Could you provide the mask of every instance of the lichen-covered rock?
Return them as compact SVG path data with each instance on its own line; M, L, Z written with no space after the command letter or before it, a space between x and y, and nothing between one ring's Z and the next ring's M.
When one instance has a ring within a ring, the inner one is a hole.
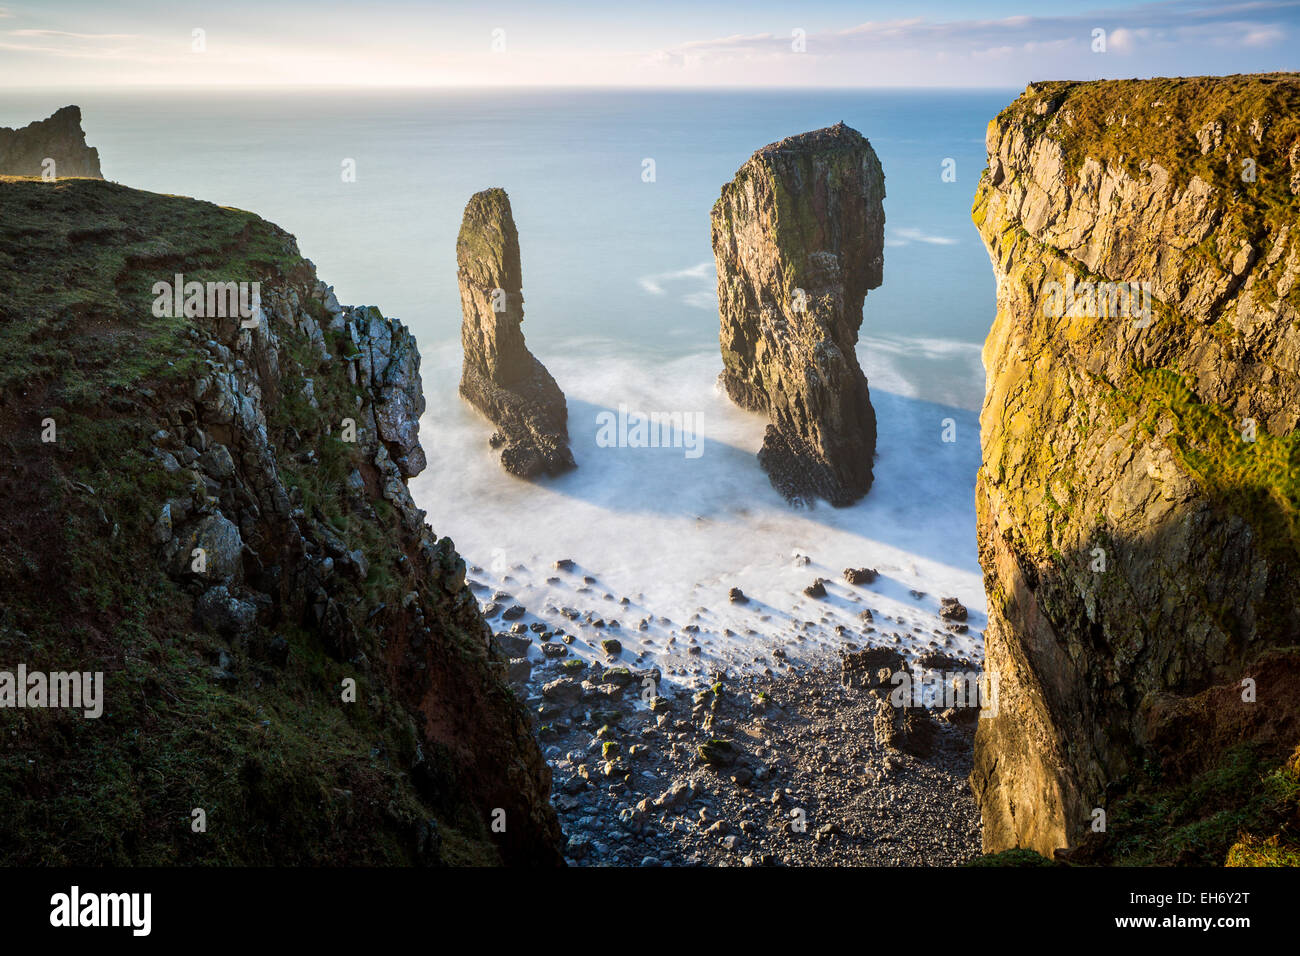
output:
M389 448L389 454L405 479L417 475L427 466L425 456L418 439L419 419L426 407L419 376L420 355L413 335L399 322L389 321L375 306L343 307L332 318L328 328L346 334L354 347L355 376L359 385L376 393L373 416L378 435ZM322 300L334 299L332 291L322 292Z
M983 351L988 387L981 420L983 460L977 483L978 536L987 592L986 669L999 678L998 715L979 721L972 783L981 803L986 852L1024 846L1047 855L1078 843L1091 829L1095 811L1137 787L1161 760L1174 770L1189 762L1154 747L1148 715L1156 702L1192 697L1217 684L1240 684L1270 646L1299 643L1300 460L1300 256L1288 161L1300 131L1300 79L1281 76L1034 84L988 126L988 164L972 209L997 277L997 315ZM1251 707L1278 708L1282 697L1261 695ZM1201 747L1193 733L1177 746Z
M559 474L577 466L568 445L567 407L563 393L545 367L527 349L522 331L523 303L519 241L507 194L501 189L489 189L475 194L467 204L457 242L458 277L463 311L462 338L464 357L460 394L499 428L491 440L492 447L501 449L501 463L511 473L524 478Z
M95 148L87 146L81 124L81 109L75 105L63 107L47 118L17 129L0 128L0 175L102 178L98 153Z
M771 417L758 459L776 487L787 499L801 503L819 497L841 507L864 496L872 485L876 424L867 384L855 354L865 294L882 280L885 177L869 141L841 123L833 127L793 136L757 151L724 188L712 212L712 241L717 266L723 387L736 404Z

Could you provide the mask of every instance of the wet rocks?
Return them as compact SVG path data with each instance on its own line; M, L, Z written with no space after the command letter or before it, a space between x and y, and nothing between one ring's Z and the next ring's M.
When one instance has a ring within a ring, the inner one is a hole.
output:
M562 717L547 709L539 718L557 783L554 801L570 837L567 859L580 865L773 865L956 864L977 855L979 819L964 776L968 769L972 727L949 721L939 724L922 711L881 720L879 741L875 726L880 696L841 686L831 671L815 669L769 678L754 677L694 690L668 687L649 712L599 705L587 697ZM754 700L781 701L756 709Z
M493 641L502 656L508 658L525 657L532 643L528 637L504 633L499 633L494 636Z
M884 748L896 749L917 757L927 757L932 753L938 728L927 710L923 708L897 706L888 699L877 699L873 729L877 742Z
M820 497L839 507L860 499L870 489L877 428L866 382L855 353L865 294L882 283L884 176L877 158L866 138L842 124L788 138L758 150L723 189L712 213L712 241L717 266L723 385L734 403L771 417L758 460L776 488L788 499L799 504Z
M519 241L507 194L502 189L491 189L475 194L467 204L457 243L458 275L463 310L462 341L464 356L460 394L498 427L489 444L501 450L501 462L508 472L523 478L560 474L577 466L568 445L567 408L564 395L548 371L527 349L521 328L523 304Z
M582 684L573 678L564 677L551 681L543 686L541 692L543 697L561 706L572 706L581 701L583 694Z

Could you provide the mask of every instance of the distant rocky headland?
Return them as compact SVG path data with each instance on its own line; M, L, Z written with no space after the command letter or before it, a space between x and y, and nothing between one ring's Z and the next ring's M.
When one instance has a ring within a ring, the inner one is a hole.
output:
M95 148L87 146L81 123L81 109L74 105L61 108L47 119L37 121L19 129L0 128L0 175L42 177L47 179L67 177L102 178L98 153Z

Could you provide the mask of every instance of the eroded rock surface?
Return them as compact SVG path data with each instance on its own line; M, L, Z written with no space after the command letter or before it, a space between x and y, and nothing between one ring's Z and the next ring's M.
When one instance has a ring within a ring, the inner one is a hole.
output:
M725 187L712 212L712 241L717 266L723 386L736 404L771 417L758 459L776 488L789 499L800 503L820 497L839 507L865 496L872 484L876 423L866 380L855 355L864 297L882 282L884 177L879 161L867 140L851 128L841 125L794 136L758 150Z
M1263 685L1268 649L1296 643L1300 628L1297 534L1300 398L1300 253L1292 188L1300 84L1294 76L1035 84L988 126L988 164L972 210L998 278L997 315L983 351L989 386L981 418L983 458L977 489L978 532L988 600L985 666L1001 680L999 716L979 722L972 782L981 804L986 852L1024 846L1048 855L1084 840L1099 809L1144 785L1175 785L1189 766L1211 767L1232 743L1251 742L1251 727L1284 725L1300 686L1243 700L1243 679ZM1203 742L1193 732L1180 736L1156 719L1217 685L1238 688L1220 695L1224 708L1258 712L1257 719L1220 714L1216 725L1240 730L1215 741L1214 753L1189 757ZM1112 817L1108 833L1125 833Z
M474 195L467 205L457 243L458 276L463 310L462 339L464 358L460 394L498 427L491 439L492 448L500 448L502 465L512 474L525 478L559 474L576 467L568 442L566 402L562 391L545 367L527 350L522 330L523 304L519 240L506 191L490 188Z

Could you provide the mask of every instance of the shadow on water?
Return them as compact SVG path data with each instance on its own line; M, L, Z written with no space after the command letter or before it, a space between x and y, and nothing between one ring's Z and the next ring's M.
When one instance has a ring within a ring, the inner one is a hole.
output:
M752 449L703 435L677 436L676 447L602 447L596 442L601 421L618 421L619 408L572 398L568 400L571 445L579 468L568 474L539 482L547 490L618 513L693 519L702 523L747 523L760 528L766 523L802 519L974 573L979 573L974 544L974 485L980 459L978 418L974 411L876 390L871 397L879 420L874 488L854 506L836 509L823 502L805 508L792 507L774 490L757 461L758 442ZM686 417L683 430L700 419Z

